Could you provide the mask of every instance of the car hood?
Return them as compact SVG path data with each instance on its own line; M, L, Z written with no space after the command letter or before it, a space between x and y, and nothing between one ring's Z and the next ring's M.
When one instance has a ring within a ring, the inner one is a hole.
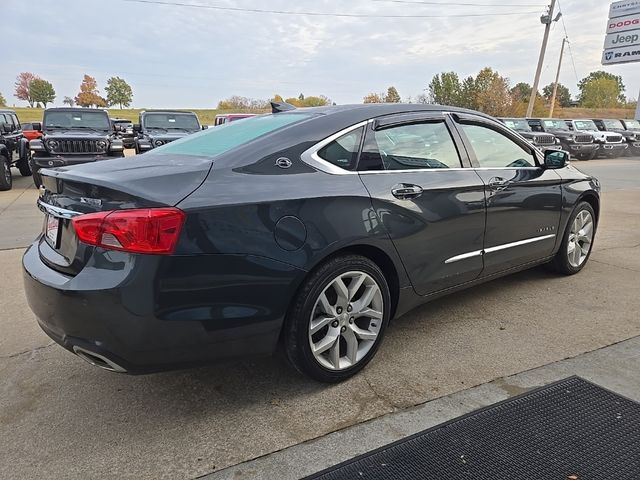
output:
M107 188L164 205L175 205L185 198L202 184L208 175L213 163L211 159L190 156L154 154L150 152L146 154L72 166L42 170L43 174L60 180Z

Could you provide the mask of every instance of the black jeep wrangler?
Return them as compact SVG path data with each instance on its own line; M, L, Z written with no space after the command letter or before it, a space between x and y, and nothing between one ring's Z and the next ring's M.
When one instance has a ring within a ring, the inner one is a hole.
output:
M525 118L497 118L510 129L517 132L535 146L541 149L560 149L560 141L552 133L546 133L534 132Z
M640 131L628 130L620 119L593 119L593 121L599 130L603 132L613 132L622 135L628 147L627 151L631 156L640 155Z
M114 126L116 131L117 137L121 139L125 148L135 148L135 133L133 129L133 122L126 119L112 118L111 121Z
M541 132L550 133L556 136L559 140L563 150L569 151L571 155L581 160L589 160L595 158L600 147L598 143L595 143L593 135L581 132L572 132L564 120L560 119L552 119L530 118L527 121L534 132Z
M136 154L140 154L195 132L208 128L201 125L195 113L187 111L159 110L157 111L144 111L139 114L139 123L134 126L134 130L137 134L135 145Z
M72 165L91 162L124 156L124 148L122 140L118 138L114 127L111 123L106 111L101 109L79 108L48 108L44 113L42 128L42 139L30 141L30 147L33 153L31 164L35 184L39 187L41 183L41 178L38 172L41 168L48 168Z
M14 111L8 110L0 109L0 191L10 190L13 184L11 166L17 167L23 176L27 176L31 175L29 163L29 143L23 136L21 125Z

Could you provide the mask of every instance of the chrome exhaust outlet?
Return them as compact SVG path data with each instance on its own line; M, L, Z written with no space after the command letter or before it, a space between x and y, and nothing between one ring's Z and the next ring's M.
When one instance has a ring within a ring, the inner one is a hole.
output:
M76 355L92 365L112 372L122 373L126 373L126 369L125 369L111 360L102 355L88 350L78 346L73 346L73 350Z

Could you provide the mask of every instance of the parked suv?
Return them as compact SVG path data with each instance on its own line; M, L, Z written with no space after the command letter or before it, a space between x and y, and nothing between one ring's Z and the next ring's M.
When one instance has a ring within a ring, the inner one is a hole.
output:
M256 116L256 114L242 113L231 113L229 114L219 114L215 116L214 126L218 126L235 121Z
M178 111L169 110L165 111L144 111L139 114L139 124L134 125L134 130L137 134L135 141L135 148L137 154L143 153L157 147L195 132L208 128L201 125L195 113L187 111Z
M617 119L594 119L593 121L597 127L602 132L614 132L622 135L628 147L627 151L632 155L640 155L640 127L637 131L627 130L622 121Z
M625 154L628 146L623 137L620 133L612 133L600 131L592 119L578 119L574 120L566 119L565 122L571 131L591 134L594 138L595 142L599 144L599 153L603 153L606 157L611 158Z
M129 120L125 119L119 119L110 119L115 128L117 137L121 139L125 148L135 148L135 134L133 128L133 122Z
M626 130L630 131L635 132L640 135L640 120L620 119L622 120L620 120Z
M31 164L35 185L39 187L41 183L41 178L38 172L41 168L47 168L87 163L111 158L124 156L124 148L122 140L118 138L106 111L101 109L75 108L48 108L44 113L42 128L43 135L41 139L30 142L30 147L33 153Z
M20 123L14 111L0 109L0 191L9 190L12 188L12 181L11 166L16 166L24 177L32 174L29 165L29 142L23 136Z
M553 134L558 138L563 149L567 151L580 160L589 160L595 158L600 147L599 143L595 143L593 135L582 132L572 132L563 119L550 119L530 118L527 121L534 132L543 132Z
M517 132L535 146L541 149L550 149L559 148L560 141L552 133L546 133L534 132L525 118L499 118L499 120L512 130Z

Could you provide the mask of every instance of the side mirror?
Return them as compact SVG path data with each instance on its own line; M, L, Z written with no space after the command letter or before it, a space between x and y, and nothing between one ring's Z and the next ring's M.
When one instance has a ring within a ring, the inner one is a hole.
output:
M32 128L37 131L40 132L42 132L42 123L40 122L36 122L32 123Z
M203 125L202 124L201 129L204 130L208 129L208 125Z
M140 133L142 131L141 126L140 124L133 124L133 131L136 133Z
M564 167L568 164L569 160L569 153L565 151L561 150L544 150L544 164L545 168L550 169L559 169Z

